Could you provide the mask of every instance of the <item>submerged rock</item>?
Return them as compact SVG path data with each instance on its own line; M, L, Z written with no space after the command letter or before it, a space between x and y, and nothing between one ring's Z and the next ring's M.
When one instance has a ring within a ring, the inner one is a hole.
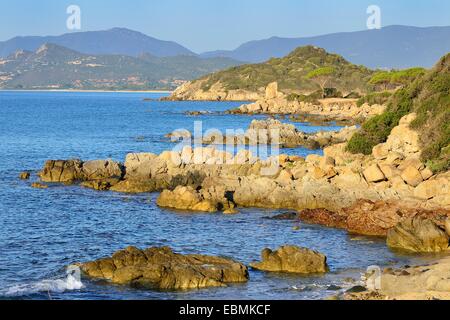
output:
M37 182L33 183L31 185L32 188L39 189L47 189L48 187L48 185Z
M160 190L161 186L156 180L148 179L150 180L144 180L130 179L121 181L116 184L111 186L109 190L116 192L136 194L141 193L145 193L154 192Z
M299 219L298 216L299 215L295 212L289 212L280 214L270 217L265 217L265 219L272 220L287 220L294 221Z
M81 186L99 191L105 191L109 190L120 182L120 180L116 178L110 178L112 179L92 180L86 181L81 183Z
M19 174L19 178L22 180L29 180L31 175L30 174L29 172L22 172Z
M419 217L407 219L400 223L394 228L389 231L387 237L387 243L389 247L414 252L441 252L449 249L449 237L446 232L437 226L433 221Z
M81 269L88 277L107 280L115 284L135 286L152 289L183 290L226 286L226 284L247 282L249 277L247 267L240 263L229 259L219 257L199 255L185 255L177 254L167 247L140 250L134 247L116 252L112 257L81 264Z
M342 215L338 213L323 209L308 209L306 210L302 210L299 214L299 218L303 221L307 223L322 225L327 227L345 229L347 226L346 222L347 222L347 215Z
M367 292L367 288L366 288L362 286L355 286L351 288L346 291L346 293L358 293Z
M322 254L305 248L301 248L294 246L284 246L275 251L268 249L264 249L261 254L263 262L253 263L250 266L255 269L263 271L274 272L297 273L302 274L324 273L328 272L327 257Z

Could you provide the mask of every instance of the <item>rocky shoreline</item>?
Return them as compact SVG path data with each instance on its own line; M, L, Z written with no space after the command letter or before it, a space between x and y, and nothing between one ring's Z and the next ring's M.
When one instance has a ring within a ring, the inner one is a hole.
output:
M212 148L198 148L184 147L181 152L164 152L160 155L148 154L129 154L123 165L110 160L87 161L71 160L48 161L39 174L42 182L63 183L68 184L79 183L83 186L95 189L134 193L164 191L159 203L163 206L186 210L198 210L206 200L211 206L204 206L206 212L233 209L237 207L253 207L303 210L308 209L325 209L342 215L361 200L384 203L389 207L405 207L417 212L432 210L446 213L450 209L449 172L436 175L419 160L418 136L408 126L415 116L406 116L394 131L386 143L375 147L372 156L353 155L345 152L345 144L337 144L324 149L325 156L310 155L305 159L300 157L283 155L263 160L244 150L235 155ZM368 226L361 231L372 232Z
M336 144L348 142L351 138L358 130L357 126L346 127L338 131L323 131L316 133L310 134L299 131L294 125L285 123L275 119L270 118L266 120L253 120L246 132L242 134L223 136L220 132L207 134L201 137L200 141L188 131L175 131L165 136L173 142L184 142L187 144L191 144L195 143L205 145L223 145L234 146L238 145L245 146L270 145L276 145L282 148L292 148L303 147L314 150L321 149Z
M373 116L381 114L385 110L386 106L382 105L370 105L366 103L361 106L357 106L358 99L350 98L331 98L319 99L315 101L299 100L279 91L277 82L269 84L266 88L256 92L250 92L243 90L234 90L226 91L218 87L205 92L200 89L203 83L199 80L193 84L189 83L179 87L170 97L166 97L161 100L166 101L254 101L242 105L236 109L229 110L225 113L240 115L259 115L263 114L272 115L306 115L315 117L323 122L330 121L352 123L360 123ZM202 111L194 112L191 115L201 115Z
M240 206L246 207L250 206L293 209L318 209L339 210L355 204L358 200L385 201L401 200L404 205L422 209L449 208L449 172L436 175L419 160L418 134L408 127L414 116L406 116L393 131L386 143L376 146L371 156L353 155L345 152L345 144L332 145L324 150L324 156L311 155L304 159L300 157L282 155L264 160L257 158L248 151L243 150L235 155L213 148L198 148L184 147L181 152L167 151L159 155L151 154L129 154L123 165L112 160L97 160L93 161L69 160L48 161L40 173L42 182L76 183L81 182L84 186L96 189L124 192L149 192L175 189L181 186L191 186L202 192L211 191L208 197L211 201L218 194L221 200L227 192L234 194L234 201ZM264 169L274 169L270 174L263 174ZM341 195L338 205L335 200L337 195ZM267 192L271 193L271 197L266 197Z
M225 90L219 83L213 85L209 91L203 91L202 88L205 80L199 80L194 82L187 82L179 87L168 97L161 99L164 101L254 101L258 100L264 96L264 91L258 92L254 92L240 89L236 90Z
M358 99L344 98L337 98L319 99L313 102L299 100L295 98L291 98L285 94L278 91L278 83L271 83L266 89L265 96L250 104L245 104L238 108L228 112L232 114L247 114L254 115L258 114L281 115L295 115L300 114L313 115L329 121L344 121L361 122L373 116L383 113L386 107L382 105L373 105L365 104L358 106Z
M95 189L129 193L162 192L157 202L159 206L181 210L235 213L239 207L253 207L298 210L305 221L346 229L350 231L366 235L387 236L387 231L406 219L418 216L433 219L437 225L442 226L446 217L450 216L450 172L435 174L419 160L418 134L409 128L409 124L414 118L414 114L403 118L386 143L376 146L371 156L353 155L345 152L345 143L325 147L324 156L311 155L306 158L282 155L263 160L244 150L235 155L212 148L198 148L184 147L181 152L164 152L160 155L148 154L128 154L124 165L110 160L87 161L71 160L48 161L39 174L42 182L76 184Z
M450 300L450 259L448 256L439 259L437 262L415 266L408 266L398 269L387 268L376 273L367 274L363 277L367 285L356 293L348 292L336 297L337 299L348 300Z
M186 146L180 152L168 151L161 154L129 154L123 164L110 160L97 160L84 162L80 160L49 160L39 174L43 188L53 183L76 184L97 190L131 193L161 192L156 203L161 207L177 210L209 213L222 212L226 214L236 214L241 207L252 207L297 210L294 219L335 228L342 228L356 234L386 237L387 245L393 249L416 253L431 252L449 252L450 210L450 172L435 174L420 160L419 134L410 128L410 124L415 118L414 113L402 118L398 127L394 128L387 142L376 146L370 156L348 154L345 149L346 143L332 144L324 149L324 156L311 155L306 158L283 155L261 159L244 150L234 155L215 148L193 148ZM90 276L103 278L120 283L141 285L142 269L119 271L119 276L100 273L97 268L103 269L104 259L83 270ZM263 251L262 262L251 265L257 269L272 271L293 271L287 264L280 266L279 259L296 256L296 250L284 249L292 253L286 255L283 250L274 252L267 250ZM182 289L191 287L183 284L185 280L176 280L174 285L166 286L152 275L142 281L160 288ZM223 285L228 281L219 281L213 276L213 280L195 280L193 287L205 287L210 285ZM317 268L316 272L323 272L325 265L321 264L323 268ZM114 270L122 268L114 263ZM132 255L143 256L133 251ZM302 261L310 261L303 256Z

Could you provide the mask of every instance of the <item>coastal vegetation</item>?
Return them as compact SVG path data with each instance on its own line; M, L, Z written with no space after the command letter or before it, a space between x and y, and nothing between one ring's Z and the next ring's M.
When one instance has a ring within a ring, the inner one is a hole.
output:
M306 78L312 80L319 85L322 91L322 97L325 97L325 92L326 86L330 81L335 74L336 70L333 66L330 66L326 67L318 68L310 72L306 75Z
M210 90L215 84L220 83L225 90L239 90L256 91L262 88L273 82L278 82L280 91L287 93L309 94L323 88L326 85L337 89L343 92L349 92L353 91L368 92L371 86L368 83L374 72L363 66L359 66L352 64L339 55L331 54L320 48L311 46L307 46L298 48L284 58L273 58L264 63L238 66L206 76L198 80L202 82L201 88L204 92ZM326 74L326 82L323 81Z
M398 125L401 118L406 115L413 112L417 113L417 119L410 125L421 133L420 139L423 150L421 159L426 163L436 172L450 170L450 54L442 58L432 70L424 74L420 72L409 72L410 75L416 73L418 77L412 83L399 90L390 98L385 112L368 120L363 124L361 132L355 134L348 144L347 150L353 153L370 154L375 145L385 142L394 127Z
M382 105L386 103L393 94L394 93L392 93L388 91L384 91L380 92L373 92L366 95L360 98L357 102L357 106L360 107L365 104L373 105L377 104Z
M407 85L416 79L416 78L425 74L426 70L422 68L409 68L411 69L399 70L383 71L379 71L373 75L368 83L380 88L385 91L391 88L395 89L396 88Z

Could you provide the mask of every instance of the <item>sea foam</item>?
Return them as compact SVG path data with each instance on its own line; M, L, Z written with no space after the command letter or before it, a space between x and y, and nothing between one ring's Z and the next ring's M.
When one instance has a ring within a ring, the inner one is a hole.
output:
M48 279L42 280L38 282L13 286L0 291L0 296L9 297L17 297L41 293L62 293L68 291L81 290L84 286L80 278L78 268L72 266L68 267L66 271L67 275L65 279Z

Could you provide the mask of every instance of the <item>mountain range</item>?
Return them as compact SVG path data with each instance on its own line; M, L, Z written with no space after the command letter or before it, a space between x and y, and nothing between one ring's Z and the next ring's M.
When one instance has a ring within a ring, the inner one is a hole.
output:
M16 37L0 43L0 57L5 57L19 50L34 51L46 43L52 43L81 53L97 55L107 54L108 55L125 55L137 57L139 54L148 53L157 57L164 57L182 55L196 55L191 51L175 42L165 41L150 37L142 33L123 28L114 28L106 31L94 31L69 33L58 36L34 36Z
M310 45L321 47L330 52L338 54L354 64L360 64L370 68L393 68L400 69L420 66L421 67L430 68L444 55L450 51L450 27L428 27L424 28L404 26L390 26L377 30L368 30L356 32L338 33L314 37L302 38L283 38L275 37L268 39L248 42L231 51L215 51L202 54L201 57L227 57L242 61L256 63L265 61L273 57L283 57L298 47Z
M123 28L115 28L104 31L76 32L57 36L35 37L17 37L0 43L0 57L5 57L19 50L35 51L45 43L52 43L84 54L103 55L124 55L136 57L142 54L147 53L156 57L189 56L199 56L203 58L224 57L244 62L253 63L263 62L273 57L284 57L298 47L310 45L321 47L330 52L339 54L352 63L365 65L370 68L406 68L419 66L429 68L441 57L450 51L450 26L436 27L387 26L379 30L368 30L353 32L337 33L313 37L299 38L287 38L273 37L269 39L252 41L243 44L234 50L221 50L197 54L183 46L174 42L165 41L150 37L142 33Z
M311 45L322 48L328 52L338 54L351 63L374 69L400 69L419 66L429 68L442 56L450 51L450 27L426 27L391 26L376 30L368 30L356 32L339 33L307 38L286 38L274 37L269 39L248 42L231 51L216 51L198 54L175 42L165 41L150 37L142 33L123 28L115 28L108 30L70 33L59 36L36 36L16 37L0 43L0 88L43 88L112 89L172 89L183 83L223 69L247 63L261 63L271 59L284 57L297 48Z

